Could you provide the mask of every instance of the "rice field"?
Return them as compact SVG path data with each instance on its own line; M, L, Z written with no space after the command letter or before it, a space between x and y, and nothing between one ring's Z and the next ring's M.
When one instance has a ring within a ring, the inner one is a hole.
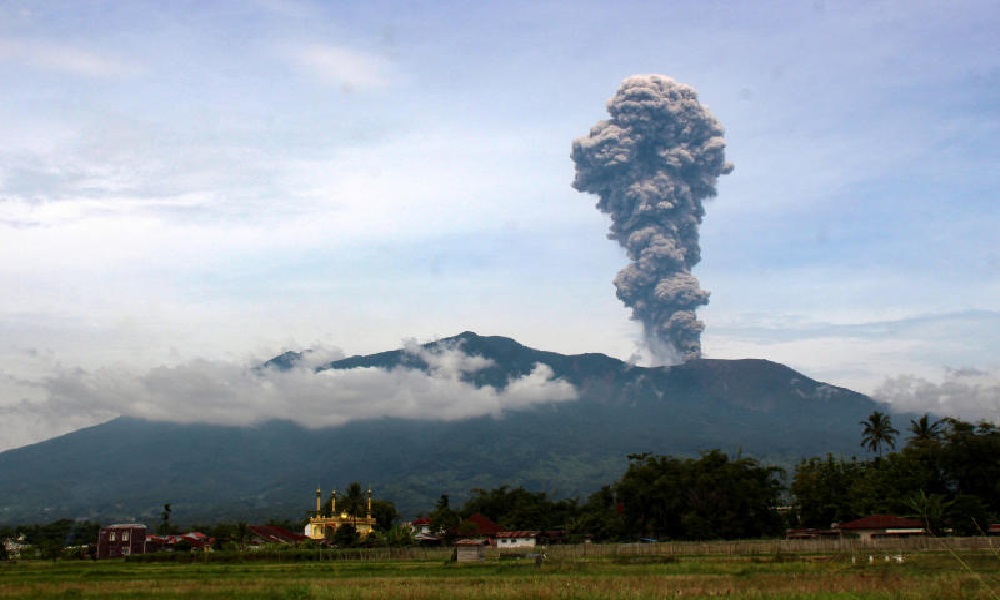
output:
M422 559L222 562L211 560L189 562L61 561L57 562L27 561L0 565L0 598L133 598L400 599L424 600L450 598L493 599L659 599L663 598L806 599L1000 599L1000 558L990 550L923 550L897 555L856 552L834 554L714 555L659 554L587 556L553 553L538 569L532 560L501 559L496 554L479 563L452 564L437 554Z

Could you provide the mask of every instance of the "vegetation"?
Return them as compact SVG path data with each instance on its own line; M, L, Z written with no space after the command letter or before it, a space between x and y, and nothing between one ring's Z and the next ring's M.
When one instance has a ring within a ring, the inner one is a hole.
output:
M986 531L988 524L1000 514L1000 430L987 421L976 425L955 419L933 422L926 416L911 423L911 436L901 451L890 453L874 461L859 461L855 459L836 459L831 455L803 460L796 470L790 488L795 504L796 525L803 527L829 527L831 523L846 521L872 514L912 515L920 517L933 532L942 533L947 530L959 535L979 535ZM864 436L873 438L891 434L888 416L866 422ZM873 430L880 424L879 434Z
M630 555L624 548L596 547L607 553L551 553L539 570L529 561L499 561L496 555L479 564L448 564L446 549L392 559L358 556L358 560L291 561L288 556L265 561L233 563L227 562L152 563L129 560L24 563L0 565L0 596L12 599L45 598L138 598L356 599L406 598L416 600L463 598L499 600L517 598L554 598L582 600L727 597L737 599L923 599L993 599L1000 586L996 568L1000 559L992 552L979 550L907 552L904 563L875 561L846 552L830 554L733 552L735 544L727 552L706 554L693 546L666 555L667 547L643 546L648 552Z
M468 376L470 384L504 386L513 378L527 375L540 362L581 392L578 400L503 412L502 418L487 417L437 422L432 411L419 420L385 418L351 422L335 428L310 429L285 421L272 421L250 427L152 422L122 418L37 444L0 453L0 524L40 522L60 516L84 516L107 523L136 520L155 528L160 523L163 503L171 502L171 525L225 521L263 522L271 518L298 520L313 506L315 486L330 487L323 469L345 483L356 479L372 486L376 498L390 498L407 517L431 510L441 494L449 494L453 509L459 509L471 490L510 486L547 494L549 498L584 498L620 477L628 467L627 454L645 450L659 455L690 457L693 449L720 449L732 455L742 447L762 461L791 469L804 456L858 453L858 421L879 407L869 397L820 383L777 363L757 360L699 360L669 368L642 368L599 354L569 356L527 348L510 339L466 334L439 343L462 345L466 352L486 358L493 365ZM413 354L391 352L339 360L332 367L394 368L413 365Z
M865 421L859 422L864 428L862 435L861 446L871 451L878 452L881 458L884 445L894 450L896 437L900 432L891 425L891 418L886 414L879 411L873 411Z
M906 445L872 460L837 458L831 454L801 460L786 490L783 470L754 459L712 450L692 459L646 453L630 455L628 466L621 478L584 498L550 498L547 493L530 491L522 487L474 488L462 506L453 508L449 495L442 494L430 514L432 530L465 536L464 521L474 514L484 515L508 530L561 531L566 541L708 540L781 537L786 527L823 529L872 514L919 517L933 535L982 536L1000 513L1000 430L987 421L974 424L956 419L935 421L926 416L912 421ZM94 544L99 525L63 519L44 525L0 528L0 537L23 536L33 549L31 556L56 560L66 548ZM409 531L401 527L394 504L384 500L372 500L372 511L379 520L376 532L362 540L354 527L341 527L332 541L339 547L405 547L414 543ZM192 528L214 537L216 550L245 549L250 534L245 522L196 525ZM862 425L865 444L894 442L895 431L888 416L875 412ZM336 507L359 517L367 513L367 494L358 483L350 484ZM171 519L171 504L164 504L159 530L177 530ZM304 521L270 521L294 531L301 531ZM778 506L791 504L791 510L779 514Z

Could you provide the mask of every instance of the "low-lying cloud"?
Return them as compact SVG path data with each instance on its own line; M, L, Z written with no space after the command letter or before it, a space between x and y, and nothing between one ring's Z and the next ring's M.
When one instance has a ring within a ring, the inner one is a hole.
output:
M570 383L555 378L551 368L538 362L529 374L510 380L504 388L478 387L463 380L463 376L493 365L491 360L466 354L459 348L426 349L410 345L404 350L429 366L426 370L402 367L387 369L371 367L344 369L321 368L343 354L321 348L302 353L290 369L201 359L174 366L162 366L137 375L121 369L65 370L43 380L46 398L40 405L23 404L16 407L19 414L34 409L38 414L85 415L112 417L119 415L161 421L231 425L249 425L275 419L289 420L311 428L338 426L350 421L386 417L428 420L454 420L487 415L499 416L507 410L576 399L577 391Z
M975 421L984 420L1000 423L1000 374L986 370L966 368L949 370L944 381L938 383L913 375L902 375L888 379L872 394L876 399L890 403L895 411L902 412L932 413L937 415Z

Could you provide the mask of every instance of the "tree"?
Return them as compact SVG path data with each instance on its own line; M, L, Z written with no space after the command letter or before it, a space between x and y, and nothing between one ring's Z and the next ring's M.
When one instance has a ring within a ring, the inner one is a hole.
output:
M460 521L460 516L456 511L450 508L449 494L442 494L430 515L431 523L430 522L431 531L436 533L445 531L458 525Z
M594 541L602 542L623 539L625 535L625 526L614 489L606 485L590 496L580 509L580 514L570 529L571 533L591 535Z
M356 519L365 515L365 508L366 508L364 491L359 481L350 483L342 500L342 508L350 517L354 518L356 525Z
M343 548L355 547L359 541L359 537L356 528L350 524L344 524L339 526L338 526L332 535L332 540L336 546Z
M940 467L949 490L955 497L963 495L975 496L985 503L989 512L1000 513L1000 463L1000 432L990 423L980 423L978 427L966 422L955 419L948 419L938 452Z
M469 499L462 508L460 515L467 518L478 512L509 530L564 530L566 525L577 513L576 501L567 499L555 501L549 499L545 492L530 492L521 487L510 489L506 485L490 490L474 488Z
M622 516L628 533L638 537L688 539L730 539L753 538L779 534L783 523L776 509L781 491L781 468L760 465L755 459L741 457L733 459L717 449L702 454L699 459L682 459L642 454L630 456L631 464L622 479L614 488L622 508Z
M387 532L394 527L399 517L398 512L394 503L390 501L376 499L372 499L372 515L376 520L376 529L383 532Z
M827 454L825 459L814 457L807 460L803 459L797 468L789 489L794 497L799 527L828 528L833 524L852 520L859 517L852 507L852 496L850 492L864 475L864 465L855 460L847 461L843 459L835 460L831 454Z
M163 505L163 510L161 513L161 523L156 530L158 534L164 535L177 533L176 527L171 524L170 520L172 511L170 502Z
M882 450L883 446L887 446L891 449L895 449L895 438L900 432L892 426L890 416L879 411L873 411L866 420L858 422L864 427L862 434L861 446L871 451L878 451L880 459L882 456Z
M988 530L990 521L986 503L979 496L959 495L949 503L945 514L946 520L951 526L955 534L961 536L984 536Z
M384 532L384 536L385 544L391 547L402 547L413 546L414 542L412 530L409 526L394 525Z
M923 522L928 532L935 537L941 535L943 522L946 512L955 501L945 501L944 496L940 494L927 494L922 489L908 500L908 506L917 513Z
M917 420L911 420L909 430L912 435L911 439L911 443L920 444L926 444L939 441L943 432L944 420L931 420L929 413L926 413Z

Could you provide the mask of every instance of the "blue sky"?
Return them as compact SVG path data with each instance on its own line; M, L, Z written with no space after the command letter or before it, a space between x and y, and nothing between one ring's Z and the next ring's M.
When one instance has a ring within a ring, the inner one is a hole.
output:
M997 349L1000 345L999 145L1000 11L993 2L365 2L21 2L0 0L0 77L5 83L0 118L0 286L0 412L6 416L1 447L15 446L128 411L112 402L98 411L52 391L70 372L118 380L196 364L248 364L286 349L333 348L348 354L374 352L472 330L559 352L603 352L627 360L636 350L639 331L615 296L611 280L627 261L617 244L605 238L609 220L593 208L596 198L572 190L571 142L605 116L604 103L629 74L662 73L692 86L726 128L727 157L737 168L721 179L702 228L702 262L693 271L713 297L701 315L706 358L772 358L818 379L894 400L896 407L1000 420Z

